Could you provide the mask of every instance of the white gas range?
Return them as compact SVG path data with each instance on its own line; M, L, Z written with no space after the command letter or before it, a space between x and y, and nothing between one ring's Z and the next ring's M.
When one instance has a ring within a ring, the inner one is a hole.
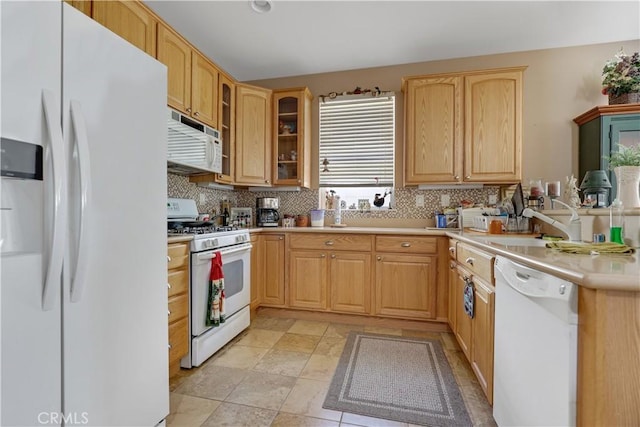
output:
M190 199L177 199L169 198L167 205L168 235L193 235L190 248L190 351L181 361L182 368L189 368L200 365L232 339L249 326L250 320L250 255L252 247L248 230L216 226L213 221L197 221L198 213L195 201ZM219 254L222 258L224 276L226 321L218 326L207 326L206 319L212 260Z

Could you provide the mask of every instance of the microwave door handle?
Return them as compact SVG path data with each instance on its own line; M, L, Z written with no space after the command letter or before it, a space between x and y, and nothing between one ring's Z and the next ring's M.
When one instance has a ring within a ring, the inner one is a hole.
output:
M90 218L91 198L91 179L90 175L91 167L89 157L89 144L86 125L82 111L81 104L77 101L72 100L70 104L71 116L71 120L76 141L76 150L73 157L77 157L77 162L79 170L80 188L80 208L79 229L75 265L71 279L70 296L71 302L79 302L86 282L87 268L88 263L87 258L89 250L88 222Z
M42 296L42 310L47 311L53 308L56 296L59 290L64 259L64 253L66 244L64 228L67 222L67 196L66 191L67 179L64 152L64 141L59 121L60 116L54 94L48 90L43 90L42 95L43 108L47 133L49 138L49 151L51 159L53 190L51 245L48 251L48 258ZM46 154L45 158L50 156Z

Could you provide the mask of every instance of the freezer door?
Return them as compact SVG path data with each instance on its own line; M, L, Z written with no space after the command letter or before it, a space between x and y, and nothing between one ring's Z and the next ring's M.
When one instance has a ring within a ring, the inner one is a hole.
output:
M43 309L43 296L45 277L51 253L53 188L52 171L52 132L57 134L57 148L62 151L59 108L61 96L61 2L0 2L1 28L1 128L4 150L6 141L12 140L14 144L35 144L43 147L43 179L23 179L3 177L0 182L1 203L0 216L1 237L0 276L1 353L0 374L0 425L59 425L61 406L61 347L60 273L63 247L59 246L58 266L52 271L47 311ZM29 170L31 165L19 164L29 157L27 150L17 157L1 155L4 170ZM45 115L42 92L47 92L50 109ZM18 162L9 166L8 161Z
M63 301L64 321L64 413L86 414L89 425L155 425L168 415L168 361L166 231L167 178L166 173L166 67L68 5L64 3L63 60L63 130L69 158L69 253L65 263Z

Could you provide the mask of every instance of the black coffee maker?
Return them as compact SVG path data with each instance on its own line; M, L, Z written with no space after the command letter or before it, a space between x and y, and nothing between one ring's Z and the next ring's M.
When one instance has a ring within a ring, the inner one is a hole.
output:
M277 227L280 218L278 210L279 206L279 198L271 198L263 197L256 199L256 223L258 227Z

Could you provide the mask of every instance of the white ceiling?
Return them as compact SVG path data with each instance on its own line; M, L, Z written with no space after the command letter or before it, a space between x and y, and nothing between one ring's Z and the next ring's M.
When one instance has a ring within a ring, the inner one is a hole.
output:
M640 1L327 1L296 1L274 0L272 11L264 14L253 12L248 0L212 1L146 0L145 3L206 55L238 80L245 81L472 56L640 39Z

